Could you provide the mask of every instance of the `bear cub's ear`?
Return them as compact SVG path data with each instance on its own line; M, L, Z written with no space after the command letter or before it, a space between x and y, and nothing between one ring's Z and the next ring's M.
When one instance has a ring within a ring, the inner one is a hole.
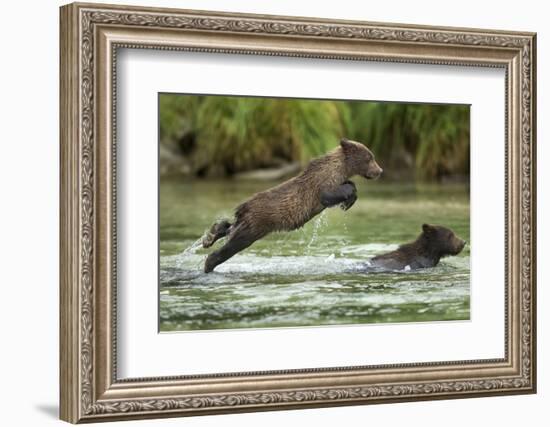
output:
M428 224L423 224L422 227L423 232L425 233L429 233L433 231L434 229L434 227L432 225Z
M340 143L341 147L344 149L350 148L353 147L353 142L346 138L341 138Z

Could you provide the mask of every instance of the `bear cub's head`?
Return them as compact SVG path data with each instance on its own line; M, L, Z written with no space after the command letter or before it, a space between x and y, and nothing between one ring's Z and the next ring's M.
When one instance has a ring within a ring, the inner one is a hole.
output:
M458 255L463 249L465 247L466 241L461 239L451 230L443 226L427 224L422 224L422 233L421 237L430 249L436 253L441 257L452 255Z
M377 163L374 158L374 154L365 146L361 143L342 138L340 144L345 157L345 161L349 176L358 175L362 176L367 179L376 179L381 175L383 170Z

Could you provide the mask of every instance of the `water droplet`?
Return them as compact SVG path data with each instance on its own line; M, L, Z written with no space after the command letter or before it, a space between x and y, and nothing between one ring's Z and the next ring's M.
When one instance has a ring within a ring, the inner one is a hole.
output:
M313 221L313 229L312 236L309 243L308 242L307 249L307 250L309 254L310 250L314 244L318 239L319 232L324 228L326 227L327 223L327 221L326 210L316 217Z

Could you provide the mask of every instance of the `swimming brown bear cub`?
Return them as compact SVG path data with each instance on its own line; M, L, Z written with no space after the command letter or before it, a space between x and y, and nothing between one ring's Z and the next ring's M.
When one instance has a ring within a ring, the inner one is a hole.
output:
M325 155L311 161L301 174L265 191L257 193L236 208L234 223L225 220L219 221L213 225L202 243L205 248L212 246L219 239L227 236L227 242L219 249L213 252L207 257L204 268L205 273L210 272L217 266L271 232L296 230L326 208L340 205L345 210L349 209L357 199L355 184L348 179L358 174L367 179L377 179L382 172L371 151L361 143L342 138L339 147Z
M455 235L454 231L442 226L436 225L422 224L422 232L414 242L409 243L402 245L397 249L388 253L376 256L369 260L368 266L376 269L393 270L414 270L423 268L434 267L438 264L441 258L452 255L458 255L464 247L466 242Z

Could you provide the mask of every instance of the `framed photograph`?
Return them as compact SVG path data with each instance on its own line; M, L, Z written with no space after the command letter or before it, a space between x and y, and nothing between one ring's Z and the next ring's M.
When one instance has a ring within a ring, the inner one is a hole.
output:
M65 422L85 422L528 393L536 392L536 237L535 128L536 36L532 33L224 13L75 3L61 7L60 133L61 152L60 415Z

